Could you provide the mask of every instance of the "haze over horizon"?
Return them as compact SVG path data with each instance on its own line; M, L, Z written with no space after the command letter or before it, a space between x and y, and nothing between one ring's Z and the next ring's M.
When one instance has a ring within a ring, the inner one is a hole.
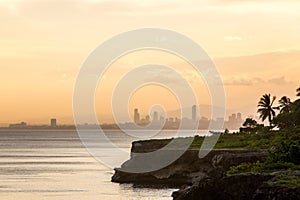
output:
M12 0L0 0L1 37L0 42L0 59L1 63L0 84L1 97L0 112L0 123L12 123L22 121L26 121L30 123L48 123L50 118L58 118L60 123L68 124L73 123L72 114L72 95L76 77L81 65L93 49L110 37L128 30L147 27L154 27L170 29L188 36L202 46L212 58L216 64L223 79L226 92L227 110L234 111L240 110L245 115L255 112L258 100L265 92L279 97L286 95L295 100L295 91L300 85L299 78L300 70L300 2L292 0L282 1L273 0L265 1L235 1L227 0L199 1L193 0L182 2L178 0L172 1L125 1L81 0L71 1L67 0L55 1L47 0L43 1L31 0L24 1ZM96 108L100 122L112 122L110 98L102 98L110 95L117 81L129 70L137 66L147 63L161 63L176 68L189 81L196 92L199 100L199 104L210 104L209 92L202 78L194 72L189 64L177 57L164 52L157 52L145 50L126 55L115 61L105 75L104 79L100 81L96 96ZM131 98L129 104L130 113L136 106L145 113L158 101L167 110L174 110L179 107L176 97L164 89L156 86L140 88ZM171 78L166 71L158 78L176 84L176 79Z

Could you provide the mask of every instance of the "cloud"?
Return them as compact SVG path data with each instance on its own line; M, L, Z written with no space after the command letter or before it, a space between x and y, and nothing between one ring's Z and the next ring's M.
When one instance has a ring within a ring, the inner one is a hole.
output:
M159 82L165 84L172 84L181 85L183 80L186 80L178 74L173 71L172 69L165 68L163 69L158 67L154 67L150 70L152 71L142 71L147 74L147 78L143 79L147 82Z
M242 77L232 77L225 79L224 84L224 85L231 86L251 86L257 84L271 84L284 85L294 83L291 81L289 81L283 76L279 77L275 77L268 79L264 80L263 78L259 77L246 78Z
M226 80L224 81L224 85L235 86L249 86L253 85L253 81L249 79L241 78L232 78L228 80Z
M236 36L225 36L224 39L226 41L241 41L242 39L242 37Z
M235 76L237 77L232 77L225 79L224 84L224 85L239 86L251 86L257 84L262 84L268 82L266 81L262 78L258 77L241 77Z
M282 77L275 77L268 80L268 83L280 85L284 85L294 83L291 81L286 80L284 76L280 76Z

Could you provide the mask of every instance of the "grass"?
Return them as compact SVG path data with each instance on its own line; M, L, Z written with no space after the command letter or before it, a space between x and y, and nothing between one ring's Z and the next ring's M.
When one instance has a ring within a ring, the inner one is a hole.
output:
M292 170L290 171L296 170L300 170L300 166L290 162L271 162L267 161L263 163L259 162L253 163L242 163L239 165L230 167L230 168L226 173L227 176L231 176L236 174L253 172L264 173L270 173L279 171L284 170Z
M214 147L214 149L255 149L259 150L266 151L271 148L275 145L283 141L293 140L294 141L300 141L300 129L295 130L291 130L271 131L262 131L258 133L250 134L243 133L223 134L219 135L218 141ZM167 144L171 141L175 143L181 144L185 144L190 143L192 138L178 138L174 139L159 139L147 141L147 143L151 143L157 146L163 146ZM199 150L205 138L206 137L199 136L195 136L192 143L188 149L192 149ZM213 137L215 136L210 136Z
M300 188L300 179L298 178L293 178L289 179L281 179L276 181L275 183L279 184L281 186L293 188Z
M269 181L268 184L272 186L279 186L291 188L300 188L300 179L294 175L292 171L288 172L276 174L276 180L274 181Z

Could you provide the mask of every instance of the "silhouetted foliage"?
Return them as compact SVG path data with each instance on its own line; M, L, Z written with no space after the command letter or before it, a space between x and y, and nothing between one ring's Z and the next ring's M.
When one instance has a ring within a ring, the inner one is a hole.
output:
M224 134L229 134L229 130L227 128L224 130Z
M257 112L260 114L260 117L262 120L263 121L268 118L271 127L272 121L273 119L276 114L274 110L277 107L273 107L273 104L276 99L276 98L274 95L271 100L271 96L270 94L267 94L263 95L258 103L258 106L259 108Z
M258 124L257 121L251 118L247 118L243 124L243 127L240 128L240 132L243 133L255 133L263 128L265 126L262 124Z
M247 118L243 124L244 127L248 127L252 128L256 127L258 123L257 122L257 121L251 118Z
M283 141L278 145L274 147L269 151L269 155L267 161L265 162L274 163L283 162L288 163L292 163L298 165L300 164L300 146L299 141L295 141L287 140L288 141Z
M300 125L300 99L291 103L289 112L284 111L279 114L274 118L273 123L278 127L282 129L285 128L292 128L299 127Z
M280 106L279 104L278 108L280 109L280 113L286 112L290 112L292 108L292 103L290 99L291 98L289 98L285 96L283 96L279 101Z
M260 100L258 104L258 112L263 121L268 118L271 126L271 122L279 128L279 130L270 130L274 127L263 127L255 134L244 135L248 137L245 140L240 138L240 145L247 147L251 146L257 149L268 149L268 156L265 162L247 163L241 163L240 165L231 167L227 174L230 175L238 173L251 172L269 172L283 170L300 170L300 99L293 102L288 97L284 96L279 100L279 106L272 107L276 97L271 98L271 94L265 94ZM248 131L257 124L254 119L248 118L243 125L244 127L240 129L242 131ZM276 117L274 109L280 109L280 112ZM300 87L297 90L297 96L300 96Z

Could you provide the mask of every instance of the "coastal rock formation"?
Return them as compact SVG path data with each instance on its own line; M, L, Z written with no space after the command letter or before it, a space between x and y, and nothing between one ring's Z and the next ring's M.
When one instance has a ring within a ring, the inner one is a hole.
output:
M209 152L207 156L203 158L199 158L199 152L196 150L186 150L181 157L171 164L161 169L152 172L142 173L129 173L130 169L135 169L148 164L142 154L137 155L133 153L147 153L154 151L163 147L170 141L166 140L151 140L149 141L143 141L133 142L131 151L132 153L130 160L126 161L120 168L115 169L115 173L112 179L113 182L124 183L131 183L145 185L169 187L175 186L183 188L171 194L175 200L197 200L201 199L206 200L262 200L260 199L269 200L295 200L300 199L300 188L296 187L280 184L279 177L284 177L285 180L300 179L300 171L290 172L279 172L270 174L256 173L239 174L230 176L225 176L225 172L232 166L245 162L253 162L260 161L262 162L267 158L265 153L253 150L214 150ZM165 150L168 151L177 151L175 150ZM163 156L164 152L160 155Z
M211 177L206 177L200 181L196 182L191 186L173 193L172 195L175 200L196 200L200 199L209 200L234 200L232 199L241 200L247 200L251 198L255 192L257 187L261 185L272 177L270 175L252 174L243 174L234 176L217 178Z
M139 156L131 156L130 160L126 161L120 168L116 168L114 176L112 178L112 182L125 183L152 184L160 184L174 186L192 185L196 182L203 179L208 176L211 177L219 178L231 167L229 166L237 165L243 162L249 162L264 161L266 156L265 153L253 150L212 150L208 155L203 158L199 158L199 150L186 150L180 158L168 166L152 172L142 173L128 173L128 171L135 171L129 169L134 169L145 165L145 159L143 158L143 154L139 154ZM152 140L148 141L139 141L132 144L131 152L134 153L145 153L154 151L161 148L167 144L168 140ZM177 151L175 150L165 150L168 151Z
M200 181L196 182L191 186L173 193L172 195L175 200L197 200L201 199L206 200L272 200L295 200L300 199L300 188L295 187L287 185L281 185L279 179L281 179L284 174L284 180L292 180L296 176L300 179L300 171L295 171L291 176L291 172L279 172L270 174L256 173L251 173L234 175L229 177L225 176L219 179L217 179L210 177L205 178Z

